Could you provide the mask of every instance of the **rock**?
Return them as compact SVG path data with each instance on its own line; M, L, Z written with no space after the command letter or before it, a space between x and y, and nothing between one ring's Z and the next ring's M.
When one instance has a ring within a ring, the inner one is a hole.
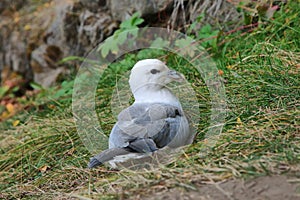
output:
M19 16L19 13L15 13L4 18L6 19L0 22L0 56L5 59L0 59L0 73L5 66L11 70L23 75L26 80L30 81L34 81L45 87L47 87L54 83L60 74L68 73L69 70L62 64L58 64L61 59L70 55L83 56L87 53L100 42L110 35L117 28L118 24L113 21L106 6L106 1L100 0L96 1L86 0L66 0L68 1L53 0L52 2L40 5L35 12L29 11L30 15Z
M140 12L141 16L151 15L159 13L163 11L169 6L173 4L174 0L150 0L146 1L136 0L124 0L120 1L118 0L108 0L108 2L110 9L112 15L114 19L119 21L123 21L129 18L132 14L136 12Z
M31 80L32 78L32 72L30 67L28 64L28 58L26 54L26 47L25 43L19 41L23 38L23 35L18 31L12 29L11 27L5 26L0 32L0 41L1 39L0 46L0 57L1 55L0 64L0 73L4 68L8 69L10 69L6 71L15 72L19 74L22 74L25 79L27 80Z
M40 30L44 33L42 39L36 48L34 48L30 54L30 65L33 72L33 80L37 83L45 87L48 87L56 81L58 76L63 73L67 73L69 71L62 65L57 64L64 56L69 55L70 48L66 44L63 29L63 20L67 12L72 8L73 2L71 1L55 1L55 3L51 9L48 9L48 15L46 20L48 21L46 26L44 30ZM45 16L43 15L38 15L39 20L43 20Z
M62 73L66 73L67 70L63 67L60 67L57 63L59 60L63 58L63 53L60 48L54 45L47 45L43 44L36 49L31 53L31 59L30 64L34 73L34 81L46 87L48 87L57 80L57 77Z
M34 73L34 81L46 87L47 87L54 83L59 75L63 73L67 73L69 71L62 65L56 64L64 57L71 55L83 56L106 37L110 35L117 26L112 20L110 16L106 12L94 13L87 9L80 3L75 3L71 2L65 3L65 1L59 1L56 5L54 14L55 18L49 27L45 32L43 37L44 43L34 50L32 51L30 64Z
M234 21L236 16L236 11L235 7L225 1L195 0L149 0L145 1L137 0L64 0L66 1L56 0L48 1L45 3L32 1L17 1L1 0L0 5L0 73L5 68L20 74L29 82L33 80L38 83L46 87L54 83L59 75L65 73L69 73L65 65L59 62L63 58L69 56L84 56L98 44L111 35L118 27L120 22L126 19L136 12L140 12L141 16L145 19L145 23L151 26L156 26L173 28L177 30L181 27L186 27L186 25L194 22L201 13L205 13L204 23L218 24L225 24L226 21ZM195 27L199 30L201 23ZM80 64L75 62L73 66Z
M82 6L90 11L95 13L101 11L102 9L106 9L107 2L105 1L107 0L80 0L80 2Z
M81 53L85 53L90 50L91 50L91 47L94 47L102 41L107 37L112 34L113 30L117 28L118 24L112 21L112 20L111 16L105 13L93 13L88 10L84 10L79 16L79 25L77 28L77 42L78 48L85 51ZM76 50L80 51L79 49Z
M46 87L51 85L61 73L69 72L61 65L55 64L62 58L70 55L83 56L105 38L112 34L113 30L118 26L112 20L110 15L103 11L94 13L87 9L82 2L86 3L90 3L88 7L94 4L99 5L99 3L92 1L82 0L81 2L63 1L58 1L55 5L55 18L46 32L44 33L45 37L43 38L45 43L33 51L31 57L31 64L34 74L34 81ZM99 7L95 6L93 7L97 8ZM99 8L98 11L102 9Z

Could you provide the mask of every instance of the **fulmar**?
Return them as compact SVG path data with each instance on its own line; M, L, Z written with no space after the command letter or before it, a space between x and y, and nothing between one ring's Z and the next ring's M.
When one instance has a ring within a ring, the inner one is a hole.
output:
M91 158L88 167L93 168L109 161L112 166L116 158L122 158L133 159L138 156L149 155L166 147L173 149L179 147L191 144L193 140L193 135L190 130L189 122L178 99L166 85L174 81L181 82L185 80L184 76L178 72L170 69L161 61L157 59L145 59L137 62L133 67L130 74L129 81L130 88L134 98L134 103L130 106L119 113L116 123L112 129L109 138L109 149L103 151L97 155Z

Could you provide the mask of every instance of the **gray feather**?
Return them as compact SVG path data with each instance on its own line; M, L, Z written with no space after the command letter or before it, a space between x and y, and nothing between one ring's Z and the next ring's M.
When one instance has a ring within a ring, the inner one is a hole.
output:
M124 155L131 153L133 152L129 150L131 149L121 148L111 148L113 149L108 149L103 151L97 155L91 158L89 164L88 163L88 168L93 168L103 164L104 163L110 160L112 160L115 156Z
M109 149L102 152L90 159L89 168L95 167L113 159L114 157L128 154L133 152L138 153L145 153L154 152L171 144L172 147L176 147L186 145L188 141L185 141L186 135L189 133L188 122L181 109L175 106L162 103L148 104L135 104L125 109L119 114L117 123L116 123L111 132L109 140ZM182 137L177 135L183 135Z
M114 127L111 133L110 138L110 148L119 147L124 147L128 146L130 142L139 138L149 138L154 139L155 143L159 143L160 148L167 145L174 138L176 134L180 129L181 124L184 119L183 113L181 109L175 106L170 105L161 103L156 103L154 104L136 104L129 107L121 112L118 117L118 121Z

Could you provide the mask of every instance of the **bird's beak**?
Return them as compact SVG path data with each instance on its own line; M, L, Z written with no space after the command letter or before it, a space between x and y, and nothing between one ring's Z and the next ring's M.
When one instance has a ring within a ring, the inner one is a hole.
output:
M180 73L174 70L169 70L167 75L170 79L174 81L181 82L185 80L184 74L183 76L181 73Z

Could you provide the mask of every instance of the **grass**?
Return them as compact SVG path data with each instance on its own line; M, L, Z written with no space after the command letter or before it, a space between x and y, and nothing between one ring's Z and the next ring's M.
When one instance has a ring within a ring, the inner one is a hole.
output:
M225 45L218 47L221 49L212 52L224 79L228 101L228 114L223 132L215 147L204 156L200 154L203 143L203 136L199 135L191 146L174 162L157 170L143 170L135 172L125 170L117 171L104 167L93 170L85 169L90 155L77 135L70 105L70 96L66 96L64 101L54 100L43 104L43 112L32 111L27 113L21 113L6 121L0 133L0 198L7 199L41 199L94 198L105 199L128 198L141 195L152 195L156 192L178 187L188 190L194 190L200 185L206 182L215 182L233 178L248 177L275 174L292 173L299 178L300 174L300 130L299 121L300 112L299 107L300 91L299 66L300 62L299 21L299 8L292 2L275 14L274 19L250 33L236 32L222 38ZM115 121L109 108L111 91L115 83L115 74L99 84L97 105L98 114L101 118L101 125L107 134ZM199 133L208 126L209 108L209 95L202 81L196 78L193 72L188 76L197 94L201 107L202 120L199 125ZM133 55L129 55L121 61L126 66L140 58ZM172 55L168 60L174 68L185 61L181 60L172 61ZM22 123L16 127L11 126L11 122L19 118ZM226 48L225 54L220 53Z

